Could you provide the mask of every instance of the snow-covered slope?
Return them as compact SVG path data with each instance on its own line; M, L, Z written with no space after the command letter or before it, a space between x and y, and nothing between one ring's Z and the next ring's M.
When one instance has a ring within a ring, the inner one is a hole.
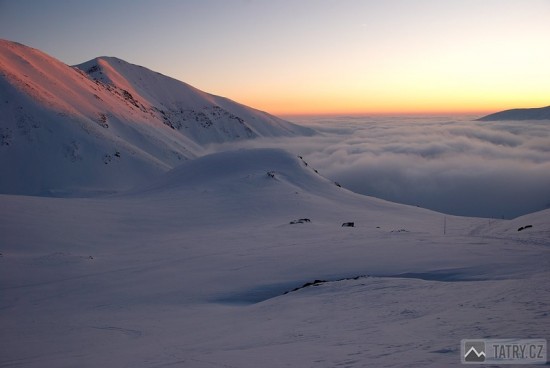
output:
M129 226L151 222L143 231L164 232L164 227L189 231L193 229L201 233L204 229L220 231L235 228L273 228L286 230L299 228L340 230L342 222L355 222L355 230L361 229L374 233L444 235L443 220L447 217L446 234L451 235L468 234L467 228L486 219L471 219L445 215L432 211L412 206L407 206L357 194L340 187L320 175L301 158L281 149L245 149L215 153L185 162L147 184L126 192L96 199L51 199L28 197L21 197L21 203L53 204L78 210L85 202L91 213L112 207L114 211L106 210L105 216L91 224L83 222L82 226L106 226L105 231L115 230L120 224L122 217L131 216L123 221ZM69 246L80 241L67 231L59 236L69 236L62 242ZM16 222L18 209L6 207L2 212L7 215L12 211L15 217L9 222ZM10 248L23 239L10 238L6 243ZM311 222L295 224L289 223L300 218L309 218ZM18 201L17 197L3 196L5 202ZM68 220L62 211L57 215ZM79 222L78 217L69 222ZM83 214L89 211L82 207ZM21 224L30 223L25 219ZM44 218L45 223L52 218ZM154 229L159 223L164 225ZM87 237L83 241L92 240Z
M545 107L537 108L523 108L513 109L502 111L492 114L483 117L477 120L484 121L489 121L512 120L520 121L525 120L550 120L550 105Z
M140 66L134 65L113 57L100 57L76 66L90 75L93 79L123 90L125 95L136 105L153 112L167 125L200 144L218 143L240 139L259 137L310 135L314 132L310 129L293 124L261 111L250 108L225 98L209 94L199 90L187 84Z
M89 198L58 198L0 194L0 366L37 367L271 367L460 366L460 340L466 338L548 338L550 298L550 236L549 209L508 221L451 216L355 194L322 177L301 158L279 149L234 150L203 156L202 144L259 136L305 134L309 131L114 58L99 58L74 69L28 46L0 41L0 163L4 171L0 179L1 192L45 194L134 188L114 195Z
M219 367L269 367L460 366L460 339L489 337L498 338L521 337L548 338L550 239L546 212L510 221L453 217L415 207L399 205L351 193L323 178L300 158L275 148L217 153L186 162L151 183L124 194L99 198L52 198L0 195L0 326L0 365L28 367L60 366ZM530 224L537 233L536 240L515 227ZM356 227L341 227L342 222L354 222Z
M357 194L340 187L320 175L305 160L282 149L242 149L211 154L186 162L167 173L150 184L127 193L123 196L135 196L143 200L148 199L154 202L180 203L180 207L191 208L201 206L209 219L218 226L227 223L231 226L250 221L259 224L265 217L268 224L285 224L301 218L316 218L315 224L327 224L338 227L344 222L354 221L357 226L379 227L388 230L420 231L442 233L443 214L411 206L407 206ZM190 210L181 221L197 221L194 212ZM208 211L204 208L208 204L212 206ZM237 215L227 217L228 213Z
M202 154L202 144L268 136L311 134L311 130L287 122L220 97L209 95L183 83L117 59L98 59L84 64L102 78L95 80L80 69L68 66L38 50L5 40L0 40L0 162L4 171L0 185L0 193L52 195L70 195L127 188L168 170L185 160Z

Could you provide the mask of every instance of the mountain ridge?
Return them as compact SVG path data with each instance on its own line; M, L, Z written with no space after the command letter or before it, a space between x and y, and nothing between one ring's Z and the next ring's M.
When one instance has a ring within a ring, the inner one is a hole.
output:
M208 94L189 85L143 67L128 63L118 58L97 58L79 65L82 69L69 66L39 50L6 40L0 40L0 163L8 172L0 183L0 193L55 196L76 195L87 195L128 189L176 166L183 161L203 155L205 145L262 137L311 135L313 131L221 97ZM92 67L101 61L94 73ZM98 72L103 73L104 78L98 78Z
M481 121L487 121L510 120L550 120L550 105L545 107L535 108L518 108L505 110L484 116L476 120Z
M125 98L142 110L152 110L165 125L189 136L199 144L220 143L231 139L219 135L214 138L210 135L204 136L194 130L193 122L199 122L200 127L208 129L219 123L222 131L229 132L236 139L243 137L248 138L287 135L294 135L298 132L303 135L308 135L312 133L311 129L298 126L266 113L235 102L229 99L204 92L188 84L141 66L129 63L116 57L98 57L87 62L74 66L87 74L95 81L121 89Z

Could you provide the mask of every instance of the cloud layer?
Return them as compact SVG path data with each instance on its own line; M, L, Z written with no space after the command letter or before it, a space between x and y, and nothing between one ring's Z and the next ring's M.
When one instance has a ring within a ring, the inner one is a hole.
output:
M302 119L297 122L315 127L322 134L315 137L269 141L256 141L245 145L274 146L282 147L301 155L325 176L356 192L397 202L420 206L452 214L485 217L511 218L550 207L550 122L479 122L456 119L443 121L439 118L378 118L339 117L335 118L314 118Z

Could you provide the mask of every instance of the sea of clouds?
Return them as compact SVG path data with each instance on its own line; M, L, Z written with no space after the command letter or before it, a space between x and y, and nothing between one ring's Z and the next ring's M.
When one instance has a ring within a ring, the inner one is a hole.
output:
M302 117L291 120L314 128L320 133L313 137L270 140L257 140L240 144L246 147L280 147L301 155L323 175L358 193L457 215L502 218L511 218L550 207L550 121L480 122L468 117Z

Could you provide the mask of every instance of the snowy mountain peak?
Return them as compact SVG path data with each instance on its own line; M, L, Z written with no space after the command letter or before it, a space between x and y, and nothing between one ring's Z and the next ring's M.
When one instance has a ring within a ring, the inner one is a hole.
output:
M201 155L205 144L228 142L259 137L310 135L313 131L224 98L203 92L187 84L140 66L134 65L113 57L100 57L73 68L40 51L14 42L0 40L0 129L0 164L11 173L0 182L0 193L52 195L69 195L118 190L128 188L174 167L184 161Z
M96 81L121 90L124 97L137 107L150 111L169 127L189 137L199 144L217 143L235 140L253 138L263 136L309 135L313 133L310 129L300 127L268 114L245 106L225 98L206 93L185 83L140 66L129 63L117 58L109 57L100 57L76 66Z

